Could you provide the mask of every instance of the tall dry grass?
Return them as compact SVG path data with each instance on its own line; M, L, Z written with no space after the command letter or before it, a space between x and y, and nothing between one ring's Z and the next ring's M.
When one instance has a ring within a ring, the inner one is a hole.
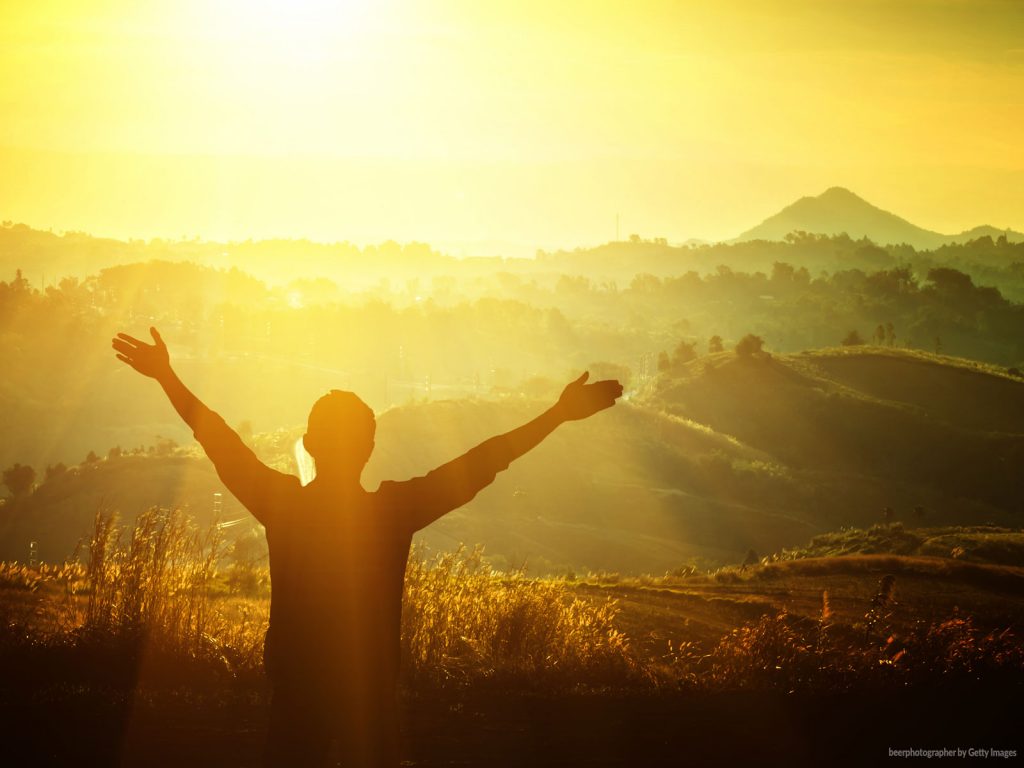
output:
M88 600L83 624L90 629L102 632L150 632L170 640L184 650L196 653L212 629L211 587L217 575L217 565L223 554L224 544L218 528L212 525L203 535L180 511L154 509L141 513L132 528L124 530L112 516L97 515L91 540L86 574Z
M52 645L118 649L146 662L145 676L156 681L173 681L177 670L190 670L220 679L261 675L263 638L269 615L269 600L244 596L250 584L267 580L266 569L226 562L227 546L215 526L202 533L181 511L152 509L140 514L132 526L123 525L114 516L98 514L81 563L35 569L13 564L1 566L0 575L12 585L34 590L42 584L59 585L64 598L53 602L55 619L45 640ZM480 551L461 550L428 560L419 551L411 554L406 576L402 637L407 681L416 686L433 686L486 681L516 681L529 686L613 685L634 683L643 672L625 636L615 628L616 605L610 601L598 604L576 598L564 582L530 579L520 572L508 574L491 570Z
M884 577L874 598L865 602L862 620L849 624L837 621L825 592L818 619L778 612L738 626L709 647L689 640L668 646L667 653L640 652L617 626L617 603L581 598L569 581L529 579L522 572L500 573L489 568L480 550L461 550L429 559L414 551L406 575L402 636L406 681L414 689L477 685L550 691L618 687L649 690L666 687L708 691L749 690L850 690L990 679L1024 680L1024 646L1011 630L981 632L967 615L924 623L901 635L890 629L889 614L900 607L893 600L893 576ZM150 510L129 527L108 516L97 516L84 563L32 566L0 563L0 662L19 674L61 685L164 686L218 691L227 685L253 691L262 679L262 649L270 601L239 594L238 563L226 567L224 542L215 529L201 533L181 512ZM266 573L255 568L250 581L264 581ZM23 599L44 592L46 600Z
M576 597L564 582L527 578L522 572L498 573L485 564L481 548L468 553L464 549L440 555L429 561L414 551L406 573L402 634L403 650L409 676L418 684L513 677L539 684L583 682L593 685L620 684L635 680L643 667L633 654L627 637L615 627L616 606L613 601L596 604Z
M215 525L202 532L181 510L151 509L141 513L130 527L122 524L115 515L97 514L84 554L84 564L68 563L49 580L62 588L63 598L54 602L57 618L48 643L76 647L95 653L115 648L134 663L145 664L145 675L162 682L193 682L197 677L223 680L260 674L263 642L269 611L265 601L244 600L227 594L220 568L226 548L219 529Z

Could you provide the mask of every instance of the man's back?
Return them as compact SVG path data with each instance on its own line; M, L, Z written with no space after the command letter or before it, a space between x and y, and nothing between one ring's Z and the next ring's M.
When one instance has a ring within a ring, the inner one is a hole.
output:
M272 588L271 614L264 652L265 666L274 689L269 750L270 764L303 764L297 753L309 755L309 764L316 764L334 738L352 765L394 765L397 746L397 708L395 698L400 658L401 600L412 531L385 493L368 493L359 487L342 492L319 480L303 488L294 477L278 476L270 505L263 508L269 550Z
M266 518L272 586L271 614L265 656L268 672L275 682L292 678L298 683L341 693L376 685L394 688L398 673L402 596L405 570L413 531L393 489L398 484L387 484L372 494L360 488L340 490L319 479L303 488L293 478L282 479L283 486Z

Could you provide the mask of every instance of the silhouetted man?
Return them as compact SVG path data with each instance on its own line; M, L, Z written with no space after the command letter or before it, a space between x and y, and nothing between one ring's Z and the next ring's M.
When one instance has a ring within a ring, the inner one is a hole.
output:
M121 333L112 342L118 358L137 371L156 380L211 459L223 483L265 527L269 550L272 593L269 629L265 640L264 663L273 689L266 761L273 766L323 765L335 740L346 766L396 766L398 741L396 695L400 650L401 607L405 569L413 533L469 501L514 460L536 446L562 422L585 418L613 405L622 392L620 383L608 380L586 385L587 373L568 385L554 406L522 427L488 440L424 476L401 482L384 481L374 493L365 491L359 479L374 446L375 420L372 410L353 393L334 390L313 404L303 444L316 463L316 478L308 484L263 465L223 419L200 402L171 369L167 347L155 328L150 329L154 345Z

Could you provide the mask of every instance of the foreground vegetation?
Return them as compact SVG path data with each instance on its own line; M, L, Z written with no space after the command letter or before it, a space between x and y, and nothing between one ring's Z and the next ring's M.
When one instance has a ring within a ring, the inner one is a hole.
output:
M496 684L540 691L615 688L639 690L845 689L908 684L1024 673L1024 649L1012 628L962 612L909 625L897 619L896 582L908 576L957 575L957 579L1024 599L1024 569L957 564L958 571L930 557L853 560L869 579L879 578L874 593L840 613L833 609L827 585L817 596L817 611L791 610L761 601L753 615L714 638L687 638L681 620L662 647L636 641L620 627L621 593L587 589L589 585L620 585L617 576L592 574L586 578L531 579L522 572L493 571L477 549L426 557L414 551L408 566L402 632L407 685L411 690ZM48 682L114 685L127 681L142 687L252 685L261 677L261 653L269 606L266 571L240 560L222 568L228 550L216 527L202 534L181 513L152 510L139 516L131 530L122 530L113 519L99 515L83 562L33 566L5 563L0 568L4 633L0 642L5 661L25 660L37 685L49 674L30 660L60 655L67 663ZM766 584L816 572L824 583L852 572L848 557L804 564L782 560L750 568L730 568L702 576L693 572L621 582L622 589L640 586L698 594L710 585ZM97 655L106 657L107 668L84 663Z
M232 681L251 682L261 676L263 639L270 611L266 571L243 561L218 571L228 549L216 526L201 534L180 512L152 510L140 515L131 530L122 530L113 518L98 515L84 563L74 561L61 565L0 564L4 627L3 650L10 658L56 653L64 655L107 653L113 669L145 660L145 666L113 676L147 686L192 684L211 689ZM529 579L521 572L505 574L492 571L478 551L458 551L429 560L414 552L407 571L402 633L408 683L414 686L445 686L495 679L533 686L573 685L580 680L614 684L640 682L645 670L631 653L627 639L614 627L614 603L597 604L575 596L560 582ZM93 665L84 665L82 684L98 682Z
M1020 691L1024 680L1024 650L1016 631L1024 598L1024 569L934 558L887 556L800 558L700 573L687 569L663 577L626 580L607 573L540 579L490 569L479 550L429 557L414 552L407 571L403 640L407 752L420 765L481 764L678 764L678 718L704 723L700 734L687 730L686 759L703 754L710 762L759 749L795 750L791 763L828 748L832 724L821 721L820 701L829 700L835 717L884 716L888 708L916 707L921 727L932 728L970 696L982 702ZM151 510L126 530L101 515L80 558L61 565L0 564L0 710L12 729L46 743L43 749L24 747L26 759L57 764L86 753L102 763L256 765L268 699L260 662L268 611L266 572L238 555L215 528L202 532L180 513ZM968 590L973 612L953 609L937 598L948 590ZM84 725L45 736L56 713ZM928 708L938 699L953 703L933 718ZM539 743L522 740L526 733L553 733Z

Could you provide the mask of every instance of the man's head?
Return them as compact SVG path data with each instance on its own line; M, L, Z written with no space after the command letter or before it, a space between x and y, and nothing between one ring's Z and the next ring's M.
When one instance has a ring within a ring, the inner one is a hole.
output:
M303 438L304 448L316 460L318 474L353 473L358 477L373 450L376 423L373 411L353 392L333 390L314 403L309 416L307 430Z

